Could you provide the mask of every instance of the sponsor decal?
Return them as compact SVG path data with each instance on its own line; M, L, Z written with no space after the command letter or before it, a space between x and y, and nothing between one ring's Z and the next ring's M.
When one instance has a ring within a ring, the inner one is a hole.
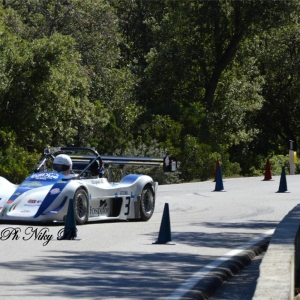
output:
M20 186L25 187L40 187L43 185L39 182L37 181L34 181L30 182L25 182Z
M92 180L91 183L97 185L103 183L103 181L101 180Z
M2 211L1 217L2 215L3 217L7 209L6 206Z
M105 200L100 200L100 207L106 207L107 205L107 201Z
M100 206L95 208L91 206L90 207L90 215L98 215L96 216L105 215L105 216L109 215L110 209L108 206L107 200L105 198L104 200L100 200L99 205Z
M22 193L19 192L17 192L13 194L14 197L14 195L18 196Z
M14 201L10 199L5 203L10 204Z
M36 203L38 201L36 200L30 199L26 202L31 203Z
M62 191L58 188L53 188L55 189L50 190L50 193L51 195L58 194Z
M97 180L93 179L92 179L91 183L94 184L99 184L104 183L104 180L102 179L95 179Z
M37 174L33 174L29 177L32 179L41 180L50 180L57 179L59 178L59 174L57 173L35 173Z
M19 200L19 202L14 204L10 206L9 211L10 213L11 210L15 210L16 206L21 202Z
M29 199L28 201L27 199L27 204L24 204L24 206L39 206L41 204L42 200Z
M120 191L120 195L128 195L128 191Z

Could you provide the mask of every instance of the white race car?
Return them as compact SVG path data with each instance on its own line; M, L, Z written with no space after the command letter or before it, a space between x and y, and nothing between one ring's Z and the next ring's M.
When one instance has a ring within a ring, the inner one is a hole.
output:
M107 156L107 161L91 148L68 147L58 147L60 148L45 149L43 157L32 175L28 176L20 185L16 185L0 176L0 221L10 220L23 221L42 221L46 222L57 221L65 221L68 209L69 200L73 199L76 222L79 226L89 221L138 219L145 221L150 219L154 211L158 183L154 182L152 178L146 175L131 174L124 176L120 182L110 182L105 178L101 178L104 164L116 163L120 164L161 165L162 161L149 158L132 158ZM54 158L59 154L66 154L71 158L73 165L73 174L66 176L51 170Z

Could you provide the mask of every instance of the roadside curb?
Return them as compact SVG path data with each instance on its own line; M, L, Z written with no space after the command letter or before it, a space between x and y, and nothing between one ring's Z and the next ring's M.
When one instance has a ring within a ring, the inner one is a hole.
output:
M240 252L238 255L231 257L215 268L207 275L202 279L188 292L179 299L184 300L189 300L193 299L205 300L210 298L213 294L223 283L236 274L245 268L253 259L255 257L266 251L271 240L271 236L269 236L250 247Z

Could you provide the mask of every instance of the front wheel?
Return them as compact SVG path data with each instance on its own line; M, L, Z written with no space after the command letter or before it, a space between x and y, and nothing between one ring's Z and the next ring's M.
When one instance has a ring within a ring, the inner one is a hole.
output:
M74 207L76 222L78 225L82 225L87 222L88 218L88 211L89 201L87 192L83 189L78 189L75 194L74 197Z
M146 185L148 186L145 186L141 194L140 212L141 220L144 221L148 221L152 216L154 211L155 203L154 193L151 187L152 186Z

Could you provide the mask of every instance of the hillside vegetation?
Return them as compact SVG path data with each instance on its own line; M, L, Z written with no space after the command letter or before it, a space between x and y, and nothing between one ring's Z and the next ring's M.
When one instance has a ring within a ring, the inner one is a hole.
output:
M300 27L298 20L300 1L242 1L106 0L26 0L3 0L0 7L0 175L18 183L31 172L44 147L68 145L94 147L101 154L160 156L171 154L180 162L178 174L165 176L154 170L148 171L165 183L198 180L206 180L214 177L216 159L221 162L224 176L251 176L263 174L266 159L270 157L274 173L283 165L288 166L288 141L292 140L299 144L300 108Z

